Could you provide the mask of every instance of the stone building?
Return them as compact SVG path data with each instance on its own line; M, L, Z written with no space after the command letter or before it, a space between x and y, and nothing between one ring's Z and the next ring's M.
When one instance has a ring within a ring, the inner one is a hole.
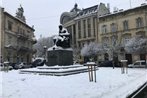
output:
M143 37L147 38L147 5L141 5L141 6L134 8L123 11L121 8L121 10L117 10L115 11L111 14L107 14L98 18L98 29L99 27L98 36L99 42L106 46L106 47L113 48L118 46L116 45L122 46L131 38L137 36L135 35L140 35ZM122 51L118 52L117 52L116 56L117 56L119 60L122 59L127 59L129 64L137 60L141 60L139 59L145 60L146 58L146 53L140 54L141 55L135 54L131 54L124 52L126 53L119 53ZM104 59L105 61L108 57L109 60L114 57L112 57L114 51L109 52L108 54L104 55Z
M1 60L2 62L7 61L9 61L11 63L18 63L22 62L27 63L31 63L32 56L34 51L33 50L33 44L37 43L36 42L34 34L34 28L29 26L30 25L26 24L25 16L23 15L24 11L23 7L20 6L20 7L16 13L16 16L13 16L4 10L4 8L0 8L0 52Z
M123 44L131 38L135 36L136 35L141 35L145 37L147 37L147 5L142 5L135 8L132 8L127 10L119 9L121 10L117 9L112 13L110 11L109 4L107 4L107 8L104 3L99 3L101 4L97 5L87 8L83 9L79 9L76 3L74 7L70 12L63 12L60 18L60 22L71 34L72 42L71 44L73 48L76 48L80 50L83 46L84 44L92 42L102 43L104 47L112 48L116 46L115 45ZM134 54L125 54L120 52L120 54L115 54L117 55L117 59L128 59L130 64L133 61L141 59L147 59L146 54L142 54L138 55ZM109 51L103 55L100 55L98 59L105 60L111 60L113 55L112 51Z
M79 9L77 4L76 3L74 7L70 12L66 12L62 13L62 14L60 18L60 23L63 24L64 27L67 28L68 32L71 33L72 37L71 35L72 42L71 40L72 44L71 42L73 48L79 48L81 49L84 45L84 44L92 42L97 42L98 36L97 37L98 27L97 29L98 25L97 20L98 18L96 17L101 16L105 14L110 13L109 8L110 7L106 7L105 4L101 3L99 4L101 5L97 5L87 8L83 9Z

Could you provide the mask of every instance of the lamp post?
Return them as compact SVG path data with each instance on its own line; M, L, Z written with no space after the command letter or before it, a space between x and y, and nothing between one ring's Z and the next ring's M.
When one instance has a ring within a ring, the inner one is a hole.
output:
M43 46L44 50L44 59L46 62L46 52L47 46Z

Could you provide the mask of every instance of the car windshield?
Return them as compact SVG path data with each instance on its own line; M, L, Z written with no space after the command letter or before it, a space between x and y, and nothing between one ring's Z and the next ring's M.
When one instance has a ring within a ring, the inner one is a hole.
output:
M34 61L36 62L41 62L41 59L37 59L37 60Z
M136 63L133 64L135 65L140 65L140 62L136 62Z

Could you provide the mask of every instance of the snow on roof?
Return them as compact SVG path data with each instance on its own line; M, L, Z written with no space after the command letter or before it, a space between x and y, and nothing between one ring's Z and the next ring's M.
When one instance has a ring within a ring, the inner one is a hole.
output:
M147 6L147 4L144 5L139 6L132 8L130 8L126 10L121 9L118 11L113 12L115 13L109 13L98 17L101 18L114 15L126 12L132 10L140 8L145 7Z

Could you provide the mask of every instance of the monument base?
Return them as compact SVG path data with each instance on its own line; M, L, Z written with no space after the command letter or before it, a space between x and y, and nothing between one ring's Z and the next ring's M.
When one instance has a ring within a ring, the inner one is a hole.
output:
M59 65L60 66L73 65L73 51L71 50L49 50L51 51L47 51L47 65L50 66Z

